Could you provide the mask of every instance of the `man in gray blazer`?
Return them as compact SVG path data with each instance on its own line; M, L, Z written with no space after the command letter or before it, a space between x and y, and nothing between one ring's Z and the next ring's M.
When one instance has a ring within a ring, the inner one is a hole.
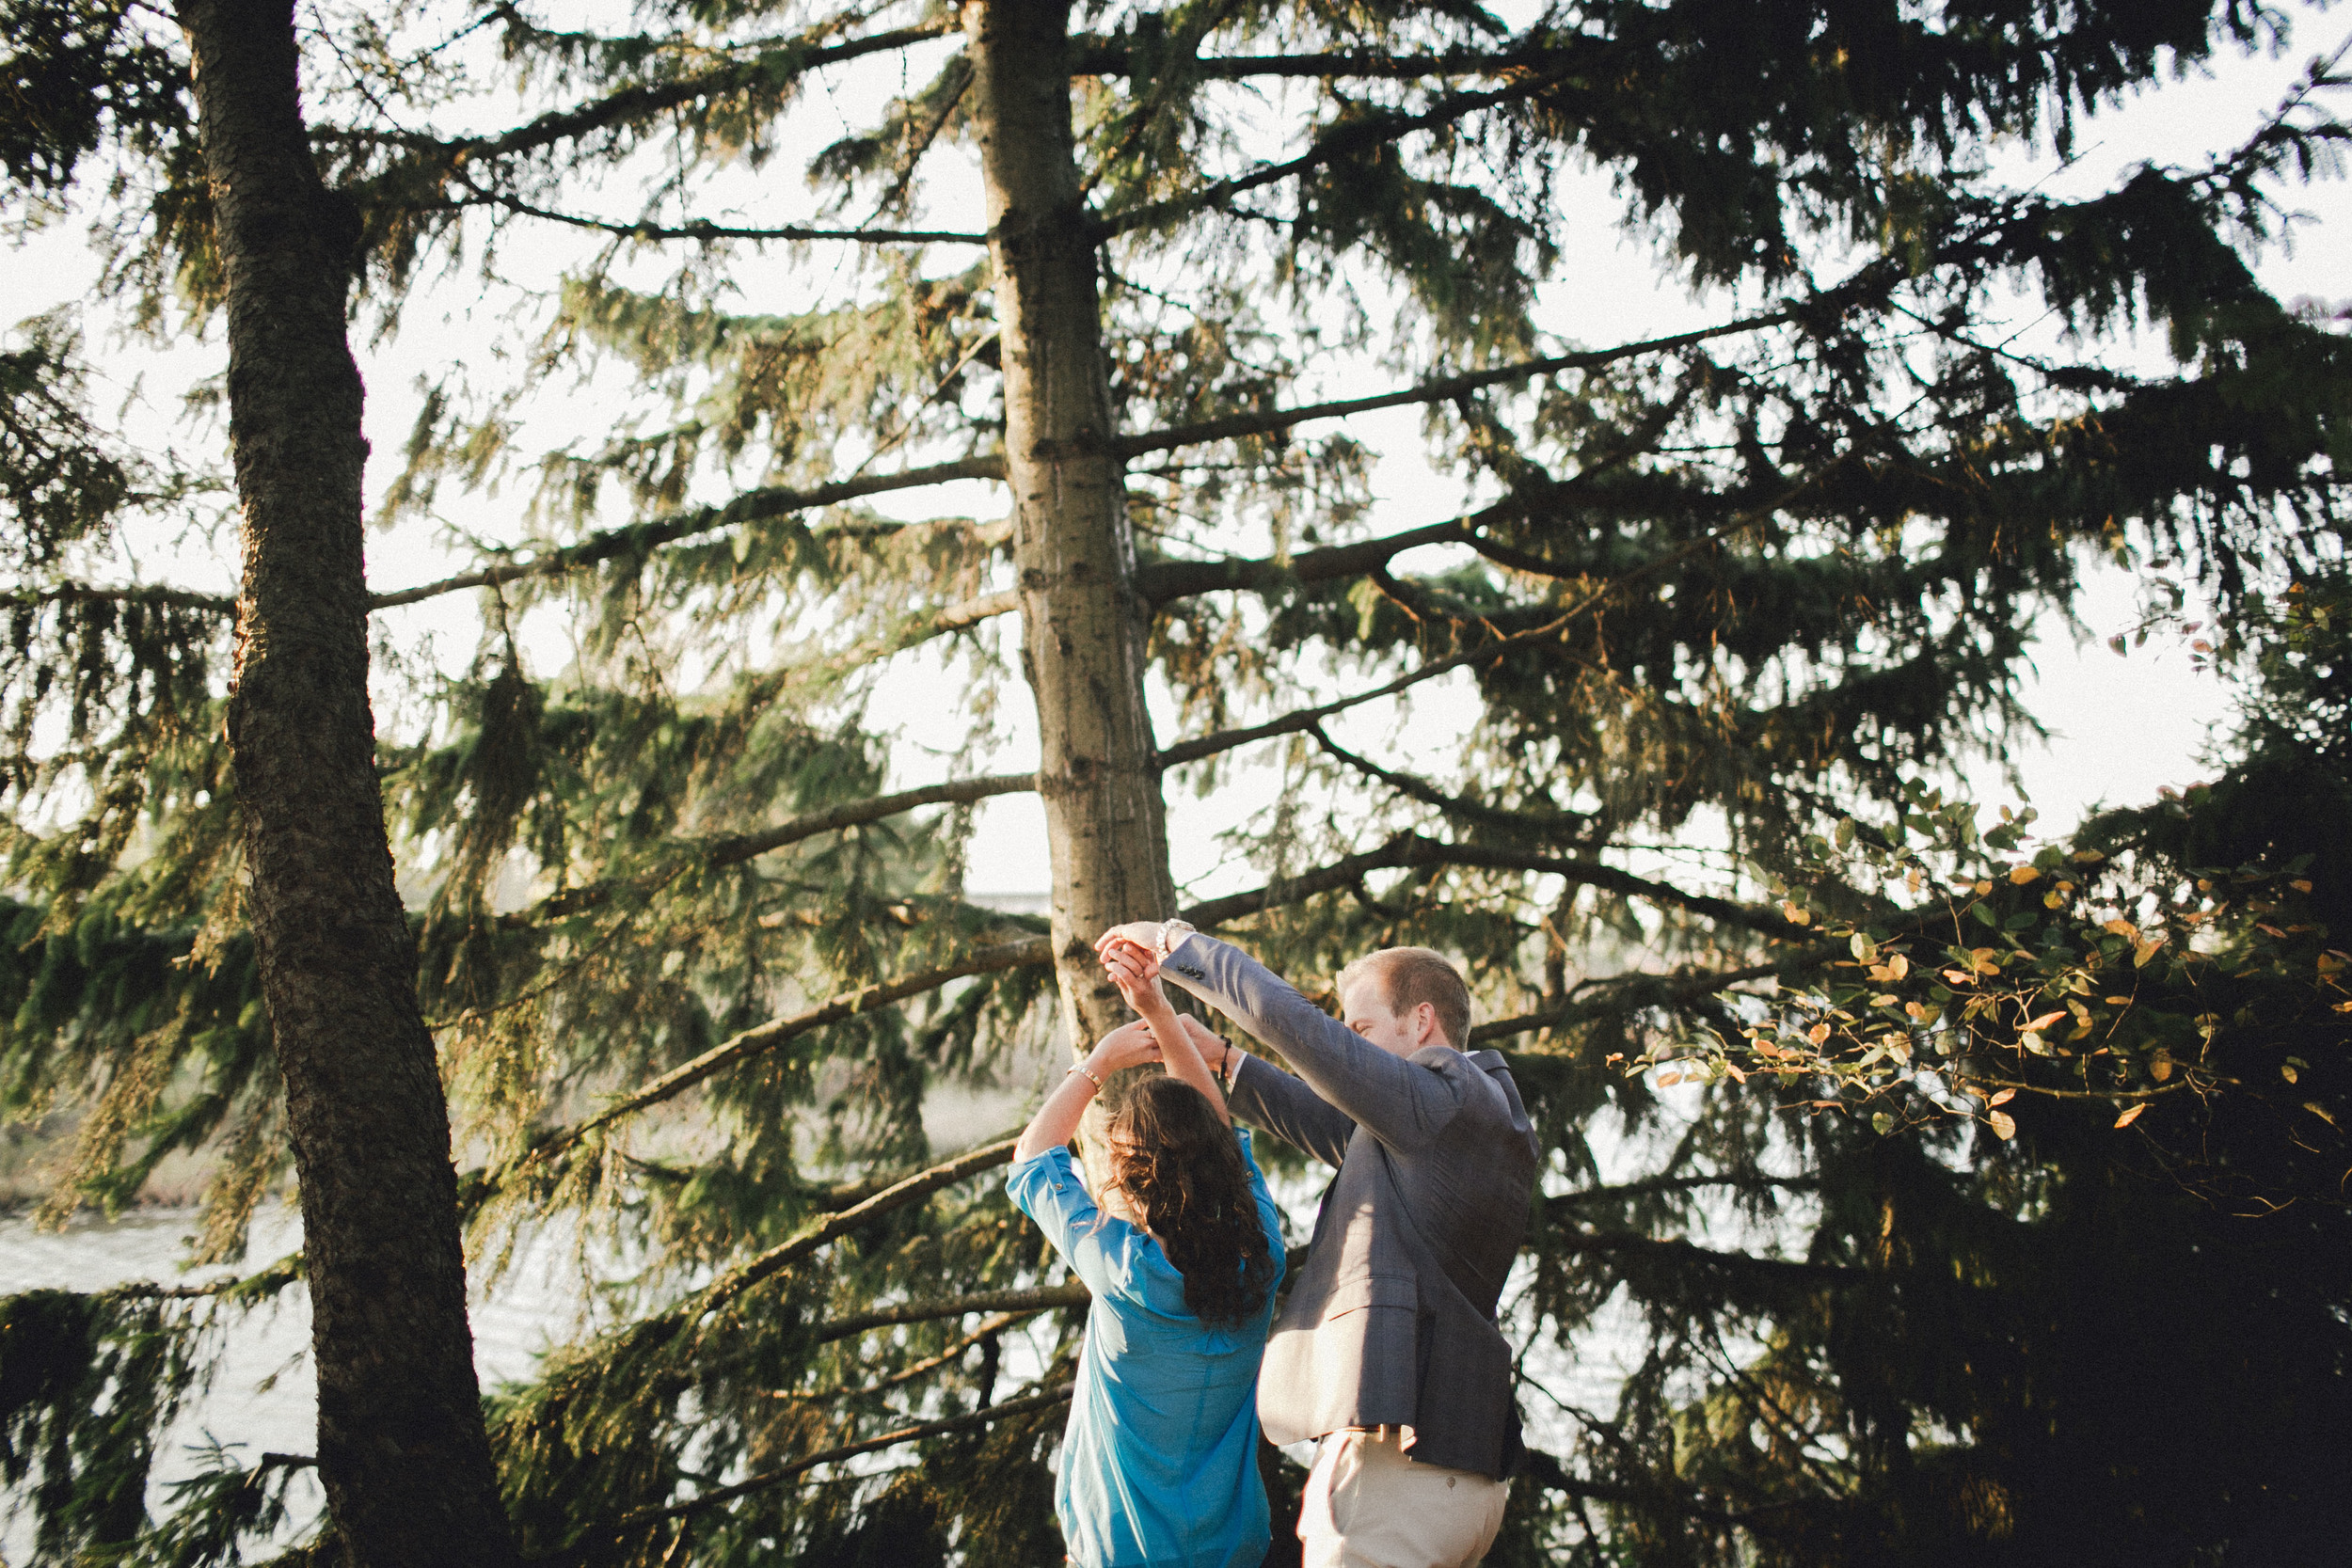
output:
M1156 974L1222 1011L1292 1064L1295 1077L1239 1050L1216 1064L1234 1115L1334 1166L1305 1261L1269 1340L1258 1394L1262 1428L1276 1444L1320 1440L1298 1526L1309 1568L1433 1568L1477 1563L1500 1528L1507 1479L1521 1451L1511 1349L1495 1321L1497 1303L1522 1234L1541 1158L1530 1119L1498 1052L1463 1053L1470 1015L1468 990L1454 966L1427 948L1383 949L1351 965L1338 979L1343 1022L1336 1022L1242 951L1174 921L1119 926L1097 944L1115 978L1149 982Z

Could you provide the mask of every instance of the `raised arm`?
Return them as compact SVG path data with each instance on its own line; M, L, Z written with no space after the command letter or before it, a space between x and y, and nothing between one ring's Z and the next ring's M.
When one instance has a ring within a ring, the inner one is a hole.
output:
M1199 1043L1170 1004L1157 979L1147 974L1151 957L1122 943L1106 948L1102 955L1105 971L1159 1045L1160 1059L1170 1075L1197 1089L1208 1100L1222 1123L1231 1126L1231 1117L1223 1089L1207 1065Z
M1291 985L1233 946L1195 932L1185 936L1159 965L1156 973L1232 1017L1254 1035L1281 1053L1314 1094L1392 1148L1410 1149L1427 1145L1461 1107L1460 1089L1449 1076L1391 1054L1366 1041L1311 1004ZM1149 953L1162 933L1155 924L1114 927L1098 946L1130 942Z
M1111 1031L1099 1041L1085 1062L1069 1069L1024 1131L1012 1155L1016 1164L1033 1159L1049 1148L1068 1143L1075 1132L1086 1109L1109 1073L1159 1060L1159 1048L1151 1030L1138 1021Z

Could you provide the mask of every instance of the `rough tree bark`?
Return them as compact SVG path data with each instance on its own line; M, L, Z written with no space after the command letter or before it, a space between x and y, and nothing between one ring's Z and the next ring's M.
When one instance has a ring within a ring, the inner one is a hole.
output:
M1039 780L1052 851L1052 935L1066 1022L1075 1050L1131 1016L1097 965L1089 943L1108 925L1173 912L1163 811L1143 689L1145 608L1134 586L1135 556L1114 434L1106 354L1102 343L1094 238L1079 185L1071 124L1066 0L974 0L965 7L1005 378L1007 478L1013 494L1014 548L1024 622L1024 666L1037 704L1042 744Z
M263 992L285 1083L304 1227L319 1402L317 1456L333 1533L349 1560L372 1568L429 1568L512 1562L511 1540L495 1484L472 1359L447 1114L432 1043L416 1003L414 949L397 895L373 761L362 534L362 386L347 342L345 310L358 235L353 211L323 186L301 119L292 0L183 0L178 14L192 44L199 128L227 293L230 426L244 555L229 727Z

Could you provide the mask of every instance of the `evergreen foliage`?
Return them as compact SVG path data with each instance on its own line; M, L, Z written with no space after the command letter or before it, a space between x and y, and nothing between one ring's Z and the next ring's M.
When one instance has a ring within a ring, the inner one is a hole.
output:
M2281 229L2286 190L2339 155L2328 61L2242 140L2075 197L2006 186L1989 168L2004 140L2072 148L2091 118L2176 69L2280 40L2283 18L2255 4L1597 0L1525 15L1382 4L1110 8L1073 17L1071 103L1135 562L1125 594L1161 706L1161 778L1207 795L1268 764L1281 798L1231 838L1264 886L1188 908L1309 985L1372 945L1422 942L1459 954L1551 1150L1512 1315L1537 1444L1498 1562L2276 1562L2342 1539L2352 1427L2344 1165L2347 806L2343 508L2352 351L2335 325L2269 297L2249 262ZM975 64L948 11L644 4L613 34L513 7L322 11L305 84L320 162L358 219L367 312L392 333L439 268L484 265L545 325L525 355L453 367L430 390L385 509L420 517L457 492L530 493L510 531L447 582L375 588L377 608L474 593L485 632L470 669L412 673L421 723L378 747L484 1273L522 1231L568 1227L610 1287L596 1324L490 1411L519 1549L560 1561L1040 1562L1058 1556L1047 1472L1084 1304L989 1179L1009 1144L933 1148L926 1097L1025 1079L1056 1026L1055 932L967 896L974 807L1039 779L983 775L1016 664L993 629L1023 603L1012 524L922 510L927 487L1006 477L1008 335L982 236L932 216L974 209ZM203 1245L224 1259L286 1159L238 886L218 691L229 607L198 594L95 586L112 529L186 502L114 454L78 408L62 320L5 360L0 488L36 543L11 557L9 928L0 1077L9 1112L88 1106L65 1207L125 1201L167 1148L226 1147ZM2049 845L1978 825L1953 777L2027 732L2019 668L2099 561L2157 578L2222 608L2215 647L2250 704L2214 784ZM24 211L80 201L113 238L108 288L156 332L197 332L221 297L207 198L184 148L181 46L132 10L12 5L10 83L107 82L64 116L41 88L8 100L0 147ZM1613 218L1723 309L1714 325L1651 342L1568 341L1548 329L1572 230ZM1370 454L1324 420L1378 405L1423 408L1431 451L1488 499L1472 515L1371 536ZM220 1463L138 1550L172 1562L224 1561L270 1527L287 1466ZM1348 727L1447 677L1475 709L1458 760L1418 772ZM933 661L945 782L892 777L874 691L911 657ZM594 442L532 451L527 416L583 375L628 387L633 419ZM34 1496L48 1529L82 1530L128 1469L70 1441ZM821 150L796 144L838 73L898 59L902 90L827 98L859 123ZM1628 1371L1597 1407L1561 1376L1611 1354ZM561 276L516 272L553 230L587 237ZM57 1366L99 1368L109 1333L74 1328ZM776 195L787 152L807 167L813 210Z

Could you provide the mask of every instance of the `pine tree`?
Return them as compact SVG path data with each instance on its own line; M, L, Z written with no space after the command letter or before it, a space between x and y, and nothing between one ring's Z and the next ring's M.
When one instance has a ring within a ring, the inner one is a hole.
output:
M2345 345L2265 294L2247 265L2279 189L2343 140L2309 84L2239 146L2076 199L2000 186L1981 166L2003 136L2072 146L2078 120L2182 62L2267 40L2279 19L2240 5L1588 4L1510 26L1471 8L1203 8L1073 14L1043 0L974 3L959 13L645 7L639 34L557 30L511 7L388 35L354 16L315 147L358 214L369 305L392 328L429 264L554 226L610 239L538 291L551 325L516 385L437 387L387 505L409 511L530 463L512 436L527 399L582 369L630 375L645 418L597 450L544 456L537 527L447 581L376 594L376 609L479 592L489 629L473 670L423 686L437 720L378 749L402 852L430 882L420 990L478 1167L462 1189L481 1245L567 1210L646 1259L637 1307L495 1400L492 1435L521 1549L572 1560L1045 1560L1057 1553L1045 1482L1078 1300L984 1180L1009 1141L938 1159L920 1120L927 1089L987 1078L1055 1023L1082 1036L1113 1021L1084 944L1109 921L1169 909L1166 782L1213 790L1243 755L1282 769L1284 803L1245 833L1266 885L1187 908L1305 980L1375 944L1422 940L1461 955L1555 1151L1514 1325L1555 1352L1622 1332L1641 1348L1612 1409L1577 1410L1517 1493L1504 1555L1678 1561L2171 1558L2320 1528L2345 1407L2337 1363L2345 1280L2117 1165L2105 1119L1992 1138L1986 1117L1873 1114L1833 1051L1784 1076L1731 1051L1764 1021L1763 981L1831 985L1898 911L1861 868L1822 873L1836 823L1957 815L1921 792L2025 727L2015 680L2037 622L2066 610L2086 561L2178 553L2227 604L2269 574L2340 552ZM246 802L201 721L206 605L72 579L70 562L27 563L18 595L18 711L40 709L52 648L81 639L84 821L16 843L25 907L8 1057L18 1097L105 1085L134 1042L203 1085L94 1117L87 1190L118 1193L144 1146L230 1135L238 1153L214 1196L222 1254L284 1156L221 846ZM1664 263L1738 304L1712 325L1651 341L1563 343L1539 326L1581 162L1605 170ZM987 628L1011 613L1042 746L1034 773L892 780L860 702L894 658L937 657L982 727L1006 678ZM123 291L217 291L190 167L102 119L42 135L125 149ZM1366 455L1327 420L1421 406L1438 453L1494 499L1472 515L1367 537ZM898 55L911 86L811 160L816 222L739 219L826 71ZM1036 791L1053 842L1051 918L1007 916L965 898L960 865L976 801ZM2152 1336L2191 1320L2202 1416L2133 1471L2113 1444L2166 1426L2116 1389L2115 1322ZM1478 709L1457 768L1422 773L1368 752L1343 719L1460 671ZM898 522L858 503L973 479L1002 483L1009 519ZM784 256L853 279L795 312L730 309L729 290ZM531 117L487 133L436 129L484 81L529 80ZM1709 1082L1677 1132L1644 1065L1695 1053ZM2280 1285L2265 1303L2214 1293L2186 1260L2222 1255ZM61 798L69 774L19 727L18 800ZM2002 324L2016 288L2072 331L2027 349ZM534 671L524 622L569 616L573 663ZM104 55L149 123L148 41ZM1647 1168L1604 1183L1601 1126L1623 1130ZM2124 327L2161 338L2169 364L2123 369ZM865 1474L840 1461L914 1444L920 1464ZM1179 734L1152 732L1148 681L1164 683ZM660 164L637 211L596 204ZM923 226L961 198L986 232ZM1530 1414L1560 1393L1531 1356Z

